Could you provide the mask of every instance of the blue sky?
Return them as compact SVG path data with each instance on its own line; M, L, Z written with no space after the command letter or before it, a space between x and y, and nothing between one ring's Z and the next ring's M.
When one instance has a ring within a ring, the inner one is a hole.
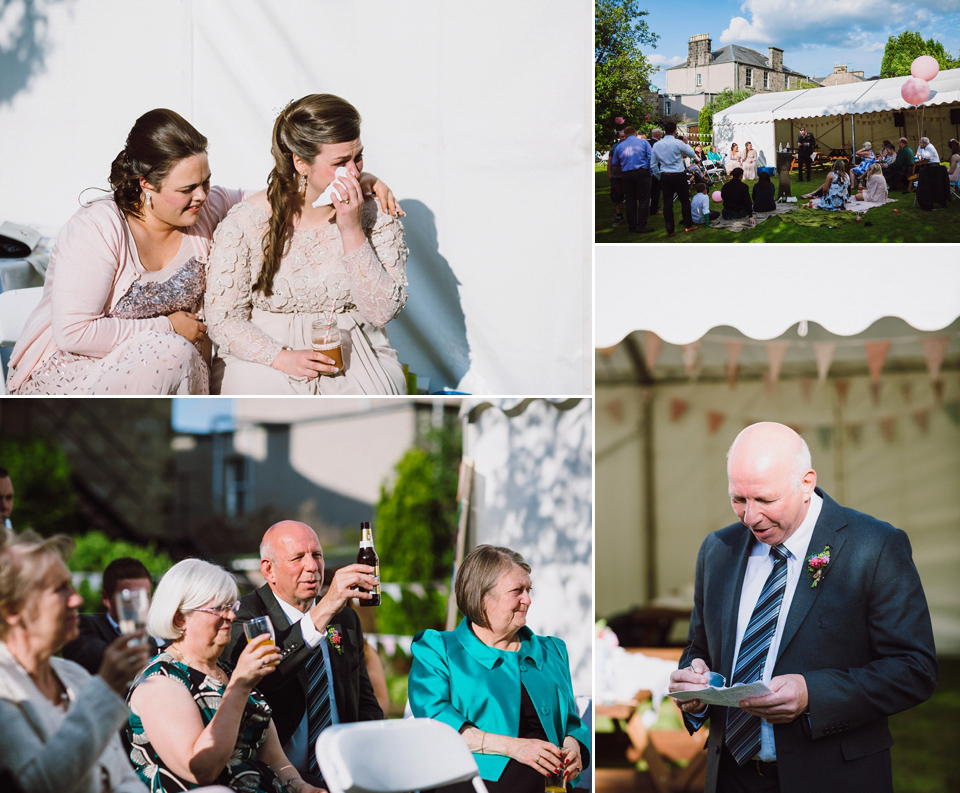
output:
M709 33L715 50L727 44L743 45L766 55L768 45L784 49L784 65L803 73L821 77L832 73L835 64L847 64L849 71L863 70L867 78L879 73L884 47L888 37L908 30L920 32L923 38L939 40L953 57L960 55L960 0L920 0L914 3L895 0L844 0L822 3L805 0L710 0L679 4L639 0L638 7L649 12L645 19L651 30L660 36L655 49L643 46L642 51L661 70L652 77L652 84L662 90L665 86L664 70L686 60L688 39L694 34Z
M172 423L174 430L182 432L206 433L211 431L215 422L218 429L226 429L232 425L233 407L233 400L229 398L205 397L181 397L173 399L172 416ZM225 421L224 417L231 418L230 422Z

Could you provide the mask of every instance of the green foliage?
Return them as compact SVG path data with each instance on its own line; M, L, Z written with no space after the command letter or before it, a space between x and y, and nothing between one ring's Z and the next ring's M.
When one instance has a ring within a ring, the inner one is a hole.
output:
M639 49L640 45L656 46L658 35L651 32L642 17L649 13L637 9L637 0L597 0L595 22L595 142L598 150L608 147L616 138L617 126L613 119L623 117L625 125L631 125L642 131L651 127L651 121L646 117L655 115L655 109L645 102L642 95L649 90L650 77L656 70Z
M750 97L755 93L753 89L742 89L738 90L724 89L711 101L705 104L699 114L698 120L699 132L700 136L713 134L713 116L719 112Z
M885 46L881 67L880 77L910 76L910 68L913 61L921 55L929 55L936 59L941 69L957 68L960 64L960 60L951 57L945 50L941 43L932 39L924 40L919 32L905 31L898 36L890 36Z
M119 557L132 557L142 562L155 582L174 564L174 559L154 545L141 546L122 540L111 540L100 531L92 531L75 539L76 547L68 563L69 569L76 572L91 572L102 573L110 562ZM99 590L93 590L85 580L78 590L84 598L83 612L103 611Z
M77 499L71 479L71 469L64 452L57 444L44 438L23 438L19 439L4 439L0 463L10 472L15 494L12 522L16 531L31 529L45 536L61 533L72 534L82 529L76 514Z
M385 593L377 617L379 630L386 633L408 635L427 628L443 628L447 599L434 588L434 584L448 581L451 573L457 522L457 506L456 497L461 449L459 426L427 432L424 446L409 449L395 467L397 474L392 490L382 487L376 515L377 535L375 539L384 581L423 585L425 592L423 598L405 590L402 603L396 602Z

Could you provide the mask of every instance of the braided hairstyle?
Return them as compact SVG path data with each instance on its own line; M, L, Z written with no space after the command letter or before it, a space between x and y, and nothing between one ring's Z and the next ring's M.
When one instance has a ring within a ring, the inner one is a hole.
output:
M294 155L309 164L313 163L323 144L349 142L359 138L361 118L356 109L348 102L331 94L312 94L290 103L281 113L274 124L271 151L276 163L268 178L267 197L272 210L267 231L263 239L263 265L253 288L267 296L273 295L273 280L292 237L293 220L303 211L304 197L299 191L299 175L294 165Z
M117 205L125 215L143 219L141 177L159 191L163 181L175 165L190 156L206 153L207 139L188 122L174 111L166 109L154 109L139 117L127 136L125 147L116 157L111 165L110 182Z

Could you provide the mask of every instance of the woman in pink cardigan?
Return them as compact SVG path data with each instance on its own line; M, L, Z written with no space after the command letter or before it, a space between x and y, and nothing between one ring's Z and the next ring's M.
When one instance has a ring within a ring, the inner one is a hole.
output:
M60 232L48 266L42 299L28 320L11 357L7 385L11 394L104 394L157 395L209 393L208 340L201 313L205 283L205 266L214 230L230 208L242 199L242 191L211 187L205 137L173 110L155 109L138 118L110 169L111 195L82 207ZM381 201L393 199L384 185L375 184ZM365 187L377 181L369 175Z

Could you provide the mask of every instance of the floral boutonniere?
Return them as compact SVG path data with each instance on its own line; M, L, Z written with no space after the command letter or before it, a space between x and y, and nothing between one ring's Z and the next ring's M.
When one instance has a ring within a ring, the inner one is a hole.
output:
M343 654L342 639L340 632L335 627L327 625L327 637L330 643L341 656Z
M830 547L828 544L821 553L809 556L807 560L807 570L812 576L811 588L817 586L824 574L826 568L830 561Z

